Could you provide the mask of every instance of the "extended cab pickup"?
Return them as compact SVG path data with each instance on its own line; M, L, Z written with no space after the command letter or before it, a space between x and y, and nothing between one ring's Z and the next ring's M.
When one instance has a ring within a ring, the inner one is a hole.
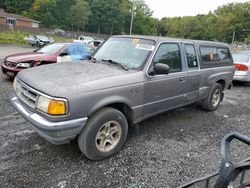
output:
M132 125L162 112L193 103L199 101L205 110L212 111L217 109L224 96L223 91L231 86L234 73L233 60L228 45L222 43L143 36L114 36L107 40L93 55L92 59L87 61L47 65L23 71L18 74L14 82L14 92L11 100L13 105L26 120L31 123L36 132L50 142L56 144L64 144L77 137L80 150L90 159L97 160L112 156L120 150L125 142L128 130L128 125Z

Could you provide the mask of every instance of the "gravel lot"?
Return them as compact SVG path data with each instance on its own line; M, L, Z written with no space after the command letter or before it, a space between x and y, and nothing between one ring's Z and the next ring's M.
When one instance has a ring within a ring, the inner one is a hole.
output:
M192 105L165 113L140 123L140 135L130 134L125 146L119 154L109 159L101 161L95 162L90 161L83 156L79 150L75 141L65 145L56 146L49 143L35 133L28 124L11 106L9 98L12 88L12 82L0 73L0 187L111 187L127 187L131 188L140 187L175 187L193 179L216 171L220 160L220 141L224 135L233 131L237 131L250 136L249 124L250 120L250 88L242 84L236 84L233 89L225 92L225 98L219 109L214 112L205 112L196 105ZM10 46L0 46L0 59L14 48ZM236 145L237 151L243 151L242 154L246 156L246 151L245 147ZM19 48L19 50L27 51L27 48Z

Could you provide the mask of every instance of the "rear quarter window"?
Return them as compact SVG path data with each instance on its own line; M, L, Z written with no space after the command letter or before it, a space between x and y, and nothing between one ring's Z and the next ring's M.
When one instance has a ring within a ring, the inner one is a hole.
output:
M206 67L221 66L226 65L224 66L232 64L233 62L229 49L226 47L220 47L212 46L214 47L205 46L201 46L200 49L202 64Z

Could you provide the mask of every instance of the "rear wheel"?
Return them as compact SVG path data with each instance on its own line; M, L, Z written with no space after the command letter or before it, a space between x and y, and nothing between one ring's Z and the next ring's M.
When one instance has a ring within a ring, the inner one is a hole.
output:
M248 82L246 82L246 86L250 87L250 81Z
M119 152L126 140L128 128L128 124L126 118L123 113L115 109L111 108L104 108L92 116L88 121L85 128L82 131L78 138L78 145L83 154L87 157L92 160L99 160L107 158L112 156Z
M222 86L218 83L216 83L211 89L209 95L204 99L203 99L201 104L202 104L203 109L210 111L213 111L217 109L219 105L222 100L223 95Z

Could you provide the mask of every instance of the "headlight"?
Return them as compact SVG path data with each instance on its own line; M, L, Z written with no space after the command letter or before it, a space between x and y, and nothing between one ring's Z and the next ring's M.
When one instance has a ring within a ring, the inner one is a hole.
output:
M17 84L16 77L13 82L13 88L15 92L16 90Z
M41 111L51 115L65 115L67 112L67 106L65 101L61 100L50 99L46 97L42 96L41 95L38 99L36 107L37 109L41 110Z
M18 62L17 67L25 68L29 68L31 65L31 63L19 63Z

